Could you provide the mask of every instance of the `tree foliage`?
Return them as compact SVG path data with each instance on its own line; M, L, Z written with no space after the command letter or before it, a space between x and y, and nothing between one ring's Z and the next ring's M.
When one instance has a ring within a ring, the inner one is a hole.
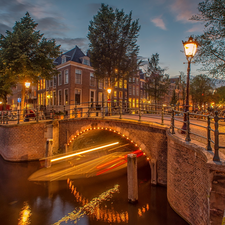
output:
M198 9L200 13L199 15L196 15L191 18L192 20L201 21L205 23L204 27L205 27L203 35L196 36L196 39L199 45L197 53L195 57L195 61L203 64L202 70L209 72L212 76L217 77L223 77L225 74L225 44L224 40L225 36L225 0L205 0L207 1L199 2Z
M154 100L155 104L157 104L165 95L168 90L170 84L169 80L169 76L166 74L164 74L164 70L159 66L159 54L157 53L152 55L151 59L148 59L148 64L147 71L146 71L149 77L148 78L145 88L147 92Z
M53 62L54 58L56 58L60 53L60 46L56 46L55 39L48 40L38 31L36 29L38 24L31 18L28 12L27 12L20 22L16 22L12 30L12 32L7 30L5 36L1 34L0 37L0 62L1 60L0 69L0 78L5 84L2 86L6 87L10 86L13 79L16 82L23 83L27 80L31 82L36 83L40 77L41 78L49 79L54 75L58 73ZM25 96L22 96L22 102ZM6 79L2 79L5 77Z
M210 103L210 100L211 102L213 96L214 82L208 77L205 75L201 74L196 76L191 80L190 85L190 93L192 97L193 104L196 105L198 104L201 108L201 106L207 104L205 103Z
M107 5L102 4L98 12L94 17L92 21L90 21L88 37L90 43L89 48L90 46L91 63L95 70L95 74L97 78L108 78L112 82L113 80L128 76L133 72L138 70L138 61L137 56L139 51L139 47L137 44L138 33L141 27L138 24L138 20L132 21L132 11L127 16L123 10L113 9Z
M214 99L215 103L218 104L225 104L225 86L220 86L222 87L217 88L214 95L215 96Z
M177 104L178 98L176 94L175 90L174 88L173 93L170 104L175 106Z

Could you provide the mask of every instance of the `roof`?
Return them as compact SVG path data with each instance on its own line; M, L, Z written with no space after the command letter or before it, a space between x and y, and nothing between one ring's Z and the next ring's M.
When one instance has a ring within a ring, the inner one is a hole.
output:
M64 53L60 56L54 60L54 62L57 66L58 65L62 63L62 58L63 56L66 57L66 61L73 61L78 63L82 63L81 58L82 57L86 56L85 55L78 46L74 46L76 47Z

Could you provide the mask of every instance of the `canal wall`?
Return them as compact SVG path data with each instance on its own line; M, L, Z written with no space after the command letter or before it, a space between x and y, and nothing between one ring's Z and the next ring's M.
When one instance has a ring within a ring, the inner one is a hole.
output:
M225 206L225 158L221 156L223 163L219 162L213 162L213 153L205 150L205 146L193 141L191 143L185 142L183 137L178 135L174 136L168 130L167 134L168 152L167 179L167 194L168 200L172 208L192 225L217 225L222 223L222 219Z
M58 147L58 122L55 120L53 124L51 120L50 122L29 123L5 125L0 125L0 154L5 160L12 161L25 161L38 160L41 158L45 157L46 149L46 143L47 139L55 139L53 149L53 151L57 151Z

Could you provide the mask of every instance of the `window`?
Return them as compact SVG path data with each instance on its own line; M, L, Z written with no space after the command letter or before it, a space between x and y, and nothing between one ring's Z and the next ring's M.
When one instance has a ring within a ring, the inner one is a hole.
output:
M118 87L118 81L115 82L115 87Z
M129 78L129 82L131 83L132 82L132 78L130 76Z
M53 85L53 80L50 80L49 83L49 87L52 87Z
M136 90L136 95L139 96L139 87L137 85Z
M135 86L133 86L133 95L135 95Z
M62 73L61 71L58 75L58 86L62 85Z
M135 77L133 77L133 83L135 83Z
M100 80L98 82L98 87L99 89L103 89L103 82L104 81Z
M89 67L90 64L88 59L83 59L83 63L84 65L88 65Z
M124 89L127 89L127 80L124 80Z
M68 70L67 68L64 72L64 84L68 84Z
M117 91L114 91L114 96L116 99L117 95Z
M119 93L119 98L123 98L123 92L121 90Z
M62 56L62 63L61 61L62 64L66 62L66 56Z
M93 73L91 71L90 76L90 86L95 86L95 78Z
M77 84L81 84L81 77L82 71L77 69L75 71L75 83Z
M45 79L43 79L42 82L42 89L45 89Z
M95 98L95 92L92 90L90 90L90 96L91 106L92 108Z
M53 78L53 85L55 88L57 81L57 77L55 75Z
M53 91L53 105L56 105L57 104L56 97L56 91Z
M136 78L136 84L139 84L139 80L140 79Z
M119 79L119 88L123 88L123 80L121 79Z
M76 105L80 105L81 101L81 89L75 89L75 103Z
M62 105L62 93L60 89L58 92L58 105Z
M129 95L132 95L132 86L129 86Z
M68 89L65 89L64 92L64 105L68 105L69 103Z

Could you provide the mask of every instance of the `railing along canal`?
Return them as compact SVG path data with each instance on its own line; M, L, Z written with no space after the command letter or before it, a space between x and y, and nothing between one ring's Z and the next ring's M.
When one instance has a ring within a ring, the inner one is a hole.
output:
M201 138L206 140L206 150L212 153L212 149L211 144L215 145L214 146L214 154L213 161L215 161L220 162L219 151L219 149L225 149L225 146L223 146L219 145L219 140L223 140L219 137L225 135L225 133L219 131L219 125L219 121L224 121L224 117L220 117L219 118L217 110L214 114L214 116L208 115L199 114L188 112L183 112L172 109L171 126L171 133L175 135L175 128L186 134L185 142L191 142L190 134L191 135ZM206 136L201 135L199 132L197 133L193 131L195 126L200 128L198 131L202 129L206 131ZM185 130L175 124L175 121L179 122L186 123L186 128ZM205 126L201 124L193 122L197 120L193 119L194 118L201 119L202 123L206 124ZM186 114L187 121L181 120L184 118L179 116L181 114ZM212 133L214 137L214 141L212 138ZM214 125L214 129L213 130L212 125ZM220 127L222 127L222 123L221 125Z

